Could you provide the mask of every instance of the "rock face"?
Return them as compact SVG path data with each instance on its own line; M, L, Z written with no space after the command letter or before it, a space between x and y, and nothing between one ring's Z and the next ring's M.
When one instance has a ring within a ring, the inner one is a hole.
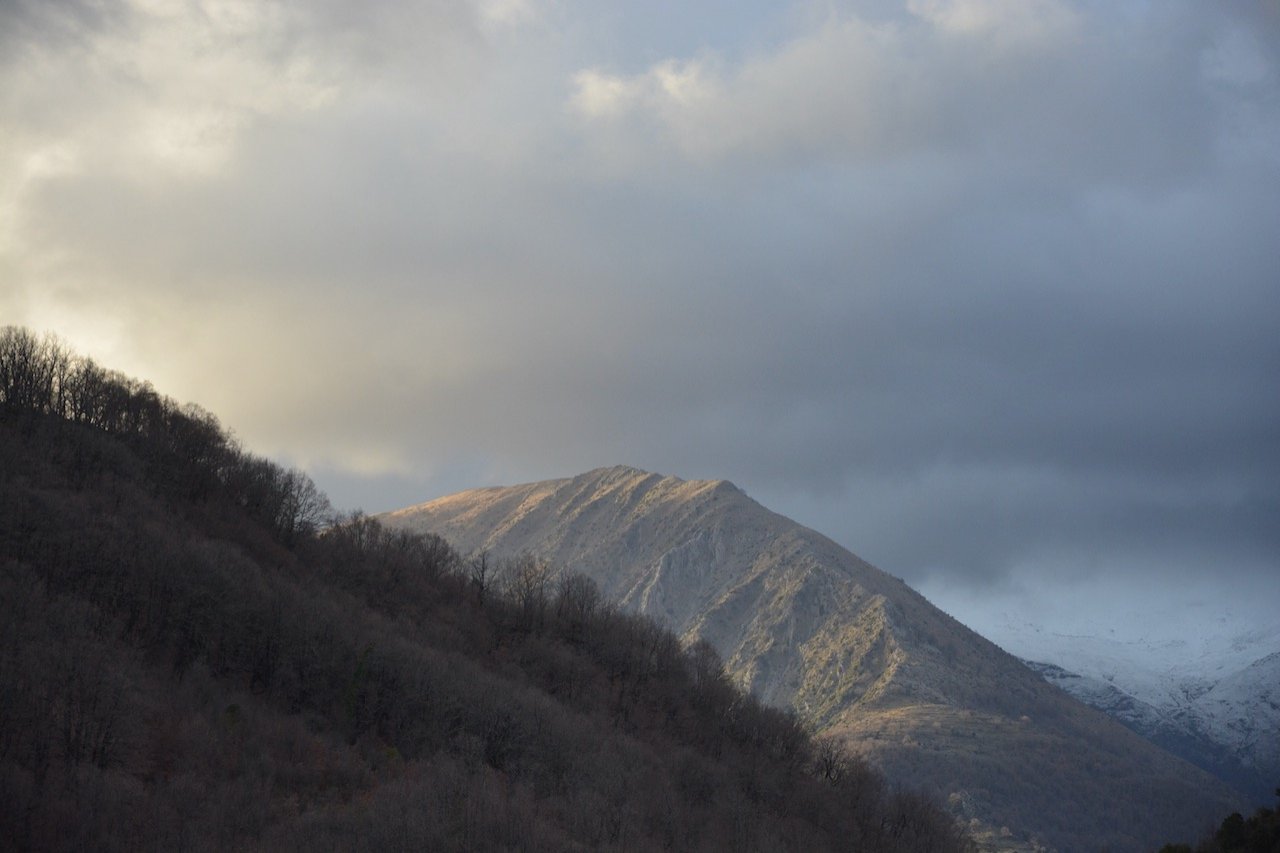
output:
M1241 805L1237 792L1051 686L1016 659L929 604L920 594L819 534L766 509L727 481L686 481L616 466L561 480L465 492L383 515L389 525L441 534L465 554L486 551L496 556L531 553L592 577L610 599L661 621L688 640L706 638L720 651L731 674L767 702L792 708L816 728L843 737L898 781L934 789L962 816L1008 829L1012 841L1034 837L1062 850L1142 850L1173 839L1198 837L1204 826Z
M953 630L961 626L934 610L910 588L819 535L765 509L727 481L687 481L616 466L574 478L505 488L473 490L385 515L389 524L440 533L465 554L486 550L496 555L512 555L527 551L593 577L606 596L628 608L652 616L687 639L706 638L722 653L731 672L761 698L780 706L793 706L821 726L832 725L861 703L892 704L895 694L928 692L928 685L896 642L908 623L918 630L941 619ZM934 672L942 681L957 681L952 673Z

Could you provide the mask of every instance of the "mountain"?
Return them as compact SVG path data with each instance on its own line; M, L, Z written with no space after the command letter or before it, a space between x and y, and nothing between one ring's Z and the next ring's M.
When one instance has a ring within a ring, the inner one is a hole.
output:
M1280 779L1280 650L1280 629L1226 633L1200 641L1194 648L1182 641L1119 640L1087 633L1059 634L1022 624L1020 630L1006 626L1001 630L1012 648L1033 650L1039 660L1027 662L1031 668L1084 703L1105 712L1158 745L1211 772L1248 794L1259 805L1271 802L1276 781Z
M1040 840L1062 850L1144 850L1175 836L1191 837L1241 802L1237 792L1047 683L1015 658L943 613L906 585L813 531L767 510L727 481L683 481L622 466L595 470L573 478L467 491L380 516L391 527L439 534L464 553L498 556L528 553L588 575L623 608L658 618L688 642L704 638L720 651L733 678L772 705L793 708L811 726L846 740L898 782L931 787L960 815L1024 841Z

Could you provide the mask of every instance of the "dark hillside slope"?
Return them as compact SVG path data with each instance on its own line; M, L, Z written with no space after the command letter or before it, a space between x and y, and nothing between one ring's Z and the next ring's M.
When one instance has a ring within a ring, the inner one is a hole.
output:
M392 532L362 516L318 528L324 500L305 477L239 451L209 416L174 405L144 386L104 372L18 330L0 330L0 836L6 848L37 850L962 850L967 845L950 819L920 796L895 792L865 766L807 738L794 720L736 691L706 644L686 649L652 622L608 608L585 578L551 574L543 563L466 564L440 538Z

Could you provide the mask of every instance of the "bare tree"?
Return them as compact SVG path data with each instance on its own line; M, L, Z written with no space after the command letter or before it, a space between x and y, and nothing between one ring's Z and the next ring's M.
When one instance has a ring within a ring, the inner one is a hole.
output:
M573 641L581 640L590 621L599 608L601 597L599 589L595 582L584 575L572 572L566 572L561 575L557 584L556 615L566 636Z
M525 552L507 564L502 571L504 590L518 608L522 626L527 630L537 630L541 628L549 600L548 593L552 572L549 562Z
M67 357L54 338L47 336L41 339L25 328L9 326L0 331L0 403L19 411L46 413L52 410L55 398L55 363L66 361Z
M487 551L482 551L477 555L471 558L467 564L467 577L472 587L476 592L478 602L482 607L485 603L485 598L493 579L493 569L490 563Z
M311 536L332 516L333 510L326 496L304 472L291 468L281 476L281 503L277 526L287 543L291 544L299 538Z
M825 780L838 785L850 767L848 755L842 743L834 737L825 737L815 741L815 768L818 775Z

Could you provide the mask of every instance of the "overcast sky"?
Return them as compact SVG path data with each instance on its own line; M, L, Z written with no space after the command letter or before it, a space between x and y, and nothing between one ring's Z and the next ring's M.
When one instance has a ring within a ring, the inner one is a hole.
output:
M261 2L257 0L0 1L0 321L55 332L73 348L213 411L253 449L307 469L341 508L390 509L469 487L563 476L618 462L689 478L723 478L959 609L975 596L1018 602L1105 590L1130 602L1152 595L1242 612L1280 597L1280 6L1270 0L925 0L849 2L482 0Z

